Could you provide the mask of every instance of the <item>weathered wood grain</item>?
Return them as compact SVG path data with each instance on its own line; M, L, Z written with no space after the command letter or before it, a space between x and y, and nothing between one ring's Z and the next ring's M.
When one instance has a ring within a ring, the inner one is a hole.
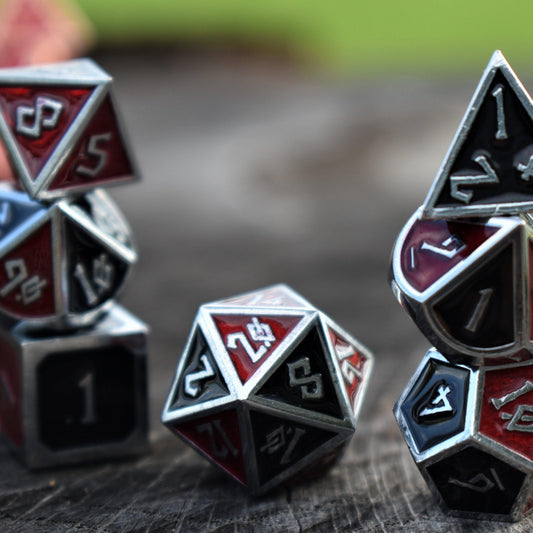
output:
M435 505L402 440L390 410L428 346L395 301L386 282L390 250L399 229L423 198L451 139L476 80L446 85L417 80L384 80L368 83L326 81L285 71L282 67L254 68L253 64L177 59L171 57L102 56L103 65L116 76L123 111L144 176L142 184L112 191L137 234L142 260L121 302L152 325L150 361L151 453L138 459L28 473L0 446L0 531L5 532L195 532L291 532L500 531L524 532L533 529L533 518L513 525L459 520L444 515ZM376 365L356 435L342 461L320 479L255 499L176 439L157 421L195 311L201 303L281 281L286 281L375 351Z

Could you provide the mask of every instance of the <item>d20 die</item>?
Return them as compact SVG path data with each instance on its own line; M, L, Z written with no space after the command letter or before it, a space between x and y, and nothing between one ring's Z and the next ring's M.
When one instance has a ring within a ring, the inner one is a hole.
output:
M10 331L0 329L0 428L7 441L26 465L33 469L56 465L142 453L147 446L146 339L147 329L145 325L121 307L116 304L95 327L67 334L50 336L49 332L28 332L18 327Z
M112 304L112 299L121 288L132 263L137 260L128 226L119 211L106 193L100 190L95 191L74 201L63 200L48 207L31 199L23 193L1 190L0 195L0 311L4 316L14 320L22 319L37 326L69 327L92 324L103 311Z
M394 293L420 329L435 347L447 356L454 359L476 358L480 361L513 355L523 348L531 349L531 277L533 270L530 235L532 228L529 216L495 217L486 220L423 220L420 209L404 227L394 247L390 278Z
M531 499L533 488L533 462L516 442L516 436L504 431L503 424L507 425L513 416L500 418L498 408L502 407L498 401L506 405L517 399L516 389L525 391L519 382L509 394L508 377L498 365L485 370L492 375L491 380L483 379L484 370L474 369L465 365L453 364L435 349L431 349L426 355L395 407L394 413L415 462L438 500L447 510L459 516L516 521L531 509L527 501ZM527 416L519 405L509 405L504 412L517 408L515 424L527 424ZM496 392L493 385L501 382L501 388ZM492 405L491 400L496 400L497 406Z
M196 318L162 414L162 423L254 493L264 492L336 454L353 433L372 364L372 355L357 341L287 286L278 285L202 306Z
M57 198L100 186L131 180L136 173L111 93L112 78L90 60L85 59L43 66L13 68L0 70L0 133L6 146L13 168L22 186L31 197L46 200Z

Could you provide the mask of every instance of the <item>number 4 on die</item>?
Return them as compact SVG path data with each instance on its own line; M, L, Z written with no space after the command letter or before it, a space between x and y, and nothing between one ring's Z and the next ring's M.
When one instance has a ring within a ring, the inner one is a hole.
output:
M6 69L0 70L0 134L6 146L13 169L23 188L34 198L46 200L64 196L71 193L133 179L136 173L117 114L111 92L112 78L88 59L84 59L46 66Z

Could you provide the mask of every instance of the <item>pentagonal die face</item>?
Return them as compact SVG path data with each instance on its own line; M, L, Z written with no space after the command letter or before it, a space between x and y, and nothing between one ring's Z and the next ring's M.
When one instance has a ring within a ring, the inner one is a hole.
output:
M0 130L16 175L24 189L32 198L51 199L132 178L135 172L110 91L111 78L90 60L79 60L52 65L7 69L0 70Z
M318 313L301 297L285 286L274 286L263 290L201 307L179 367L161 419L168 427L235 478L256 493L269 490L302 469L336 450L352 433L372 363L372 356L351 337Z
M530 272L529 265L531 228L527 217L494 217L485 222L478 220L422 220L419 210L411 219L400 234L393 253L391 284L397 296L426 337L443 353L452 358L467 357L489 358L513 355L522 348L529 348L531 344L530 319Z
M93 215L91 209L64 201L47 207L29 198L26 194L5 190L0 192L1 229L0 238L0 311L9 318L16 320L23 319L27 321L27 326L81 325L91 323L116 294L122 285L131 265L136 259L127 227L122 242ZM98 206L100 213L106 211L108 219L114 219L122 222L122 217L107 195L100 190L89 195L84 204Z
M395 407L395 415L411 451L417 460L423 459L442 452L452 445L468 438L472 424L473 408L476 386L476 374L467 367L450 364L445 357L433 348L426 355Z
M527 500L531 496L533 464L528 456L525 432L516 435L528 425L527 410L523 406L531 389L526 385L528 378L518 379L520 372L532 365L520 365L504 371L499 367L475 370L463 365L452 364L434 349L430 349L395 408L395 415L415 461L435 495L447 510L462 516L495 519L516 520L529 510Z

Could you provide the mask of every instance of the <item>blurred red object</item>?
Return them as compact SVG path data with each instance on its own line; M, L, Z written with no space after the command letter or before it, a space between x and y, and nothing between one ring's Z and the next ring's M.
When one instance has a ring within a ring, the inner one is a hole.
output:
M3 0L0 5L0 67L8 67L58 62L74 58L84 53L94 41L94 31L88 19L74 3L67 0ZM13 176L4 147L0 143L0 181L15 181Z

